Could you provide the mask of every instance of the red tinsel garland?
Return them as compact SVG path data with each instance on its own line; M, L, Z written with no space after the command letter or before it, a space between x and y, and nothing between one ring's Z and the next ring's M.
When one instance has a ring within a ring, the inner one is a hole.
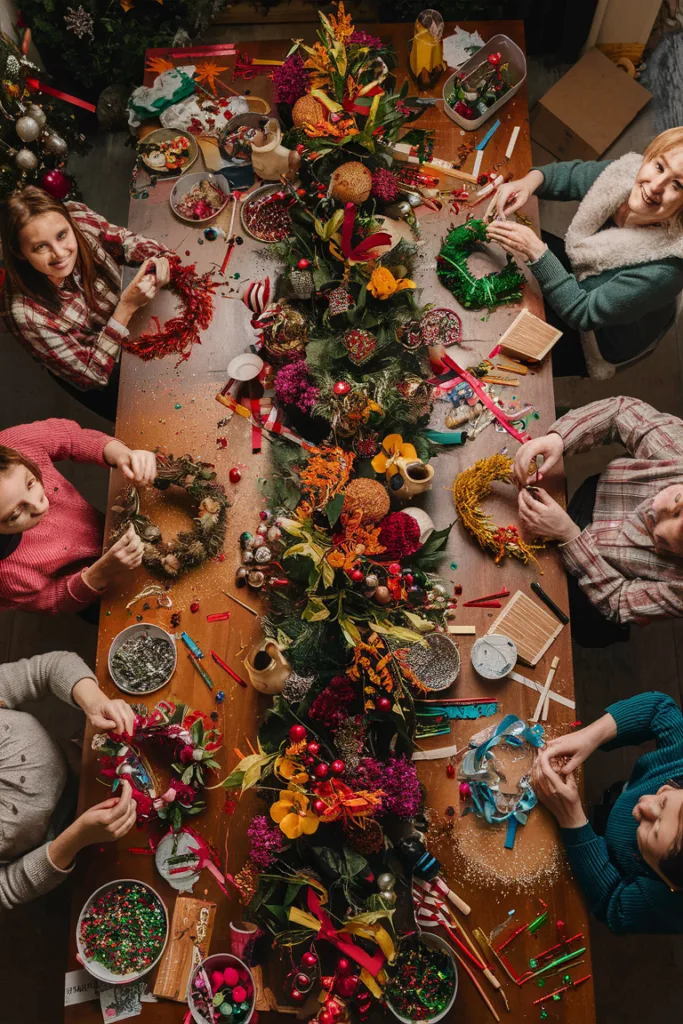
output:
M218 283L211 279L211 271L200 275L196 271L196 264L183 265L178 257L169 256L170 278L168 288L182 300L183 312L169 320L162 326L158 318L152 317L158 330L141 334L138 338L124 344L125 349L139 356L145 361L171 354L180 354L180 363L189 357L192 346L201 343L200 331L208 328L214 313L214 296Z

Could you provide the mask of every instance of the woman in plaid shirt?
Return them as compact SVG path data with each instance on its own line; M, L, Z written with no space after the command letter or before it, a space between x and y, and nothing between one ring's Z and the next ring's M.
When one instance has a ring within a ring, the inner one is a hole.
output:
M515 458L514 474L520 488L518 500L521 523L530 533L558 540L565 568L577 580L581 593L607 619L616 624L647 623L656 618L683 617L683 422L672 414L661 413L643 401L627 397L613 397L571 411L551 425L549 433L520 447ZM562 457L613 442L621 443L629 455L613 460L592 485L594 504L588 511L575 500L592 481L586 481L565 511L545 490L528 486L541 480ZM585 646L604 646L604 637L574 637ZM539 454L544 460L537 474L532 462Z
M111 224L82 203L56 201L40 189L28 186L5 202L0 228L6 275L3 293L3 316L9 328L28 349L67 389L86 405L110 419L115 418L119 355L129 335L127 325L134 312L153 299L158 288L168 284L169 271L165 248L157 242ZM125 290L121 291L121 266L141 266L137 274Z

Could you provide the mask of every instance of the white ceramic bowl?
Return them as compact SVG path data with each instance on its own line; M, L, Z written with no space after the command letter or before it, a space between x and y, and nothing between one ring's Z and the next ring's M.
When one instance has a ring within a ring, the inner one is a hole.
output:
M231 954L217 953L208 957L195 967L190 976L188 990L188 1004L194 1024L211 1024L208 1020L199 1010L195 1004L193 996L193 987L195 978L202 968L210 978L211 972L215 970L224 970L228 967L234 967L239 970L246 970L252 985L251 1010L240 1024L249 1024L254 1012L255 997L253 976L249 968L243 961Z
M440 1013L432 1017L422 1019L420 1024L435 1024L449 1014L456 999L458 988L458 967L456 959L448 943L438 935L422 931L419 936L423 944L431 948L440 950L448 955L451 961L454 974L454 983L452 995L448 1003ZM401 1015L392 1005L387 998L386 1004L396 1018L404 1024L414 1024L414 1019ZM206 1024L203 1020L198 1024Z
M156 624L140 622L132 625L121 631L113 640L109 650L108 659L108 666L110 677L118 688L124 692L133 696L144 698L149 694L157 691L167 684L172 677L177 665L177 650L175 638L164 629ZM166 639L171 643L174 654L173 666L168 676L163 682L152 688L144 691L140 690L129 689L125 684L118 681L112 667L112 658L121 645L132 636L146 632L152 636Z
M483 124L517 93L526 78L527 70L524 53L510 38L503 34L497 34L464 63L447 79L443 87L443 108L446 114L465 131L476 131ZM473 71L478 65L487 60L489 54L498 52L502 53L502 62L509 64L512 85L508 92L489 107L485 114L475 119L469 120L462 117L449 105L447 98L451 92L457 76L463 72L467 75Z
M85 969L98 980L109 985L116 985L129 983L137 980L149 972L157 965L165 950L168 939L169 925L167 908L158 893L149 885L136 879L125 878L115 880L107 883L93 892L84 905L79 915L76 928L77 951ZM87 960L81 938L81 928L82 922L89 908L100 895L121 884L133 884L138 885L149 891L157 900L164 912L165 924L165 935L164 940L154 961L142 971L125 974L115 974L98 962Z
M264 364L262 359L255 353L250 352L246 352L233 358L228 365L227 370L228 377L232 378L237 381L244 382L255 379L259 374L263 368Z
M231 192L229 183L223 175L215 174L205 171L183 175L175 184L170 196L170 204L174 214L185 223L196 225L208 224L222 211L229 200ZM184 216L178 209L179 202L190 192L193 187L203 181L208 181L223 192L225 196L225 203L209 217L199 219Z

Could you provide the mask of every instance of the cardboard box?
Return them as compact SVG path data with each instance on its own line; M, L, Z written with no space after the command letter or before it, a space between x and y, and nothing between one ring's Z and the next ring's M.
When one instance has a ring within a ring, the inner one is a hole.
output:
M617 138L652 97L650 92L619 69L596 48L587 52L562 79L553 86L539 101L533 112L531 120L531 135L533 140L560 160L582 159L591 160L598 159Z
M598 5L588 38L588 47L598 44L643 44L647 43L663 0L607 0Z

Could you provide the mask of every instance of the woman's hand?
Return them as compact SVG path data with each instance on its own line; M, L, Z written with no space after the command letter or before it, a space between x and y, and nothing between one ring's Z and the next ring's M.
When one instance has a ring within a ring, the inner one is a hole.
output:
M512 255L519 255L529 262L537 260L543 255L547 248L546 244L540 239L531 228L518 223L501 220L496 220L487 225L487 237L491 240L496 242L508 253Z
M155 260L146 260L140 268L130 283L122 293L114 315L118 321L119 317L115 315L121 306L128 313L128 317L132 316L132 313L141 308L153 300L156 295L159 285L157 276Z
M562 775L569 775L577 768L601 745L616 737L617 729L615 721L611 714L606 714L590 725L576 731L549 741L538 755L542 762L549 765L552 759L568 757L568 762L557 770Z
M514 460L513 474L518 486L523 487L532 482L541 482L549 470L558 463L565 447L562 439L557 433L551 433L524 443L517 451ZM536 470L532 471L531 464L539 455L543 457L543 464Z
M530 535L543 537L565 543L577 537L582 531L571 519L566 511L544 490L539 488L533 488L533 496L528 489L524 488L518 493L518 510L521 523L525 529Z
M135 714L123 699L111 699L100 689L95 679L87 677L76 683L72 691L72 698L84 711L91 726L100 731L108 731L113 730L120 734L126 734L132 738L135 726Z
M552 812L561 828L577 828L587 824L587 819L582 807L575 777L571 775L565 779L560 775L539 755L534 764L531 775L531 784L538 799Z
M143 542L136 533L131 524L124 534L91 566L82 572L83 581L94 590L103 590L122 573L136 569L141 564L144 550Z
M544 178L540 171L533 170L521 179L504 184L498 189L495 206L497 215L504 218L511 215L525 204L543 182Z
M163 288L168 285L170 278L170 267L168 259L165 257L156 257L151 261L155 266L156 270L157 288Z
M120 469L124 476L135 486L147 486L153 484L157 471L156 457L153 453L146 450L131 450L121 441L114 439L105 446L103 454L105 461L112 467Z
M135 824L137 816L137 806L132 797L132 791L129 782L123 780L120 797L112 797L90 808L82 814L50 844L48 850L50 859L57 868L65 871L69 868L78 852L90 845L116 841L127 834Z

